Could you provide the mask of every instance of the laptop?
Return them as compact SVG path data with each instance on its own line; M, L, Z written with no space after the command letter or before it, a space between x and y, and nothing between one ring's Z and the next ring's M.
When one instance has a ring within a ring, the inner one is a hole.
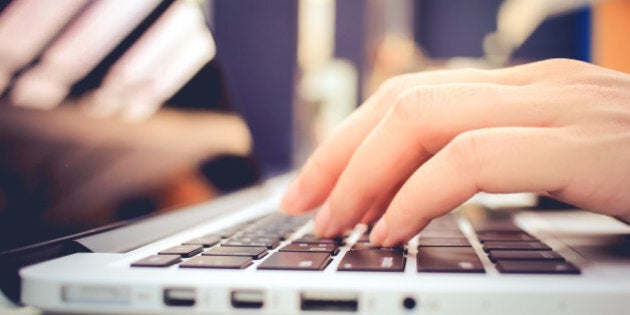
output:
M611 218L578 210L547 211L518 209L490 210L472 205L436 220L402 248L372 248L366 241L366 226L360 226L341 239L318 239L313 236L311 217L288 217L278 212L277 203L289 176L272 179L254 187L172 213L148 218L135 223L85 237L67 240L62 246L74 253L23 268L20 272L22 302L48 311L86 313L199 313L218 314L241 313L286 314L495 314L626 314L630 289L629 227ZM169 231L171 235L149 243L145 241L156 231Z
M122 189L110 189L112 185L96 185L109 193L97 198L80 198L52 207L47 202L60 200L57 194L77 191L94 183L111 183L97 178L110 173L101 168L92 176L69 176L70 185L48 190L41 183L57 183L61 180L56 172L42 172L46 167L32 169L41 181L19 181L15 174L3 169L2 176L2 247L0 255L0 284L3 293L14 301L49 312L65 313L184 314L398 314L626 314L630 289L630 227L616 219L576 209L550 209L546 206L504 206L509 197L483 196L436 220L402 247L373 248L366 239L370 228L362 224L339 238L321 239L313 235L313 214L291 218L278 211L279 199L294 173L277 176L239 189L256 176L252 175L238 185L221 185L222 177L243 173L250 163L223 163L207 164L196 154L187 164L203 165L219 191L230 191L205 201L186 205L172 205L170 211L161 210L152 199L124 199L148 181L130 183L124 176L134 172L114 171ZM64 174L87 174L85 159L108 162L137 152L134 146L113 146L113 151L94 148L79 153L72 163L59 163L69 146L49 149L35 160L22 159L20 165L64 165ZM19 117L27 116L31 126L43 126L50 120L76 121L81 117L67 106L41 112L2 104L3 128L9 128ZM173 4L157 1L153 7L138 8L157 21ZM29 187L46 195L23 195L16 213L12 187ZM1 144L5 147L24 141L22 134L4 132ZM152 113L151 121L163 119L162 110L155 112L145 106L145 110L133 112L134 121ZM112 210L103 212L103 201L116 197L123 198ZM92 129L107 130L116 123L99 127L96 120L90 120ZM23 98L37 107L47 102L38 99ZM4 149L3 163L12 155ZM89 7L81 7L75 12L89 12ZM153 170L164 169L159 163ZM226 165L237 165L232 171Z

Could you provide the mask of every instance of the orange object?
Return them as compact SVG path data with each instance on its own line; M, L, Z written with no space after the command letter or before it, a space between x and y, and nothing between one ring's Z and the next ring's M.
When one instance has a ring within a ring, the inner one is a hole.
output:
M166 185L160 190L156 192L158 199L158 207L162 210L170 211L172 209L210 200L218 196L219 194L213 186L206 179L195 173L184 173L178 178L172 181L170 185Z
M593 8L593 42L592 47L594 63L605 67L625 72L630 74L630 0L608 0L597 2Z

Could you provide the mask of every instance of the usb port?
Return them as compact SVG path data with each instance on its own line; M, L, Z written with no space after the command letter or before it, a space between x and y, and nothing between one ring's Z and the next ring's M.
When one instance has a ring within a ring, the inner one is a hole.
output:
M195 305L196 301L196 293L194 289L190 288L171 288L164 290L163 299L165 305L170 306L187 306L189 307Z
M264 305L264 295L263 291L259 290L235 290L231 292L231 304L234 308L249 309L261 309Z
M358 312L358 295L354 293L330 292L303 292L301 295L301 310L306 311L320 311L343 312Z

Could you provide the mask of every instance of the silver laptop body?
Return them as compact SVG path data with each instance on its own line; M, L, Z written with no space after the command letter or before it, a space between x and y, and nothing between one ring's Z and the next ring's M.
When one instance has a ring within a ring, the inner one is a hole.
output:
M185 268L180 266L193 258L185 258L167 267L132 267L134 263L192 239L276 212L278 199L287 178L282 176L256 187L178 212L76 241L99 252L74 254L21 269L22 299L25 304L56 312L98 313L213 314L237 313L278 314L626 314L630 295L630 259L627 245L630 227L611 218L580 211L544 212L522 211L513 215L516 225L548 246L578 269L578 273L544 274L501 273L488 257L469 220L456 214L454 220L483 265L483 273L447 272L418 272L418 251L423 235L407 243L403 271L343 271L343 258L360 239L366 227L359 227L347 237L339 252L320 270L260 270L258 266L309 231L311 222L307 222L261 258L254 260L243 269ZM124 243L138 234L200 217L197 225L155 242L121 251L112 247L125 248Z

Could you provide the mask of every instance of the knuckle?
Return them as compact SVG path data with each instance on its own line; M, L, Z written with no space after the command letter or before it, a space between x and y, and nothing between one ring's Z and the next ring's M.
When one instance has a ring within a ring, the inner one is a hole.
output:
M404 89L412 76L412 74L404 74L389 78L378 87L377 93L381 93L387 95L396 94L402 89Z
M420 124L424 126L423 120L430 116L430 112L437 106L441 106L444 100L440 89L432 87L417 87L406 91L397 98L391 111L392 118L398 123L406 124L411 122L415 124Z
M397 86L401 83L401 79L399 76L395 76L387 79L382 83L381 84L378 89L378 92L385 93L386 93L393 90L397 88Z
M552 59L548 59L548 62L555 64L558 66L570 66L579 63L577 60L566 58L550 58Z
M551 79L557 83L567 84L584 82L586 80L592 75L594 66L589 63L577 60L565 58L556 58L539 62L539 66L543 69L551 72L549 79ZM568 72L572 75L567 75Z
M589 65L588 63L580 61L574 59L564 58L554 58L546 60L540 62L541 67L547 67L551 66L557 69L561 69L563 70L570 69L574 69L577 67L583 67Z
M447 85L425 86L409 89L400 95L396 100L389 113L392 125L402 129L411 130L418 140L423 140L432 139L426 143L435 144L430 147L425 148L434 153L447 143L449 129L444 127L451 123L451 110L453 106L461 106L455 103L468 99L479 99L491 97L497 98L500 94L492 92L494 87L487 84L449 84Z
M373 102L366 102L371 104L373 104L369 106L375 106L375 107L385 111L389 109L392 105L391 101L396 99L400 93L406 89L410 85L412 74L406 74L389 78L381 84L379 86L375 92L370 98L378 101Z
M391 110L390 114L396 123L406 124L410 121L415 121L414 117L418 116L419 107L418 100L411 96L409 92L406 92L397 97Z
M447 161L453 168L456 174L469 175L472 179L476 178L480 167L483 163L484 157L483 152L485 152L483 146L485 134L480 130L479 130L462 133L457 136L445 147L446 152Z

